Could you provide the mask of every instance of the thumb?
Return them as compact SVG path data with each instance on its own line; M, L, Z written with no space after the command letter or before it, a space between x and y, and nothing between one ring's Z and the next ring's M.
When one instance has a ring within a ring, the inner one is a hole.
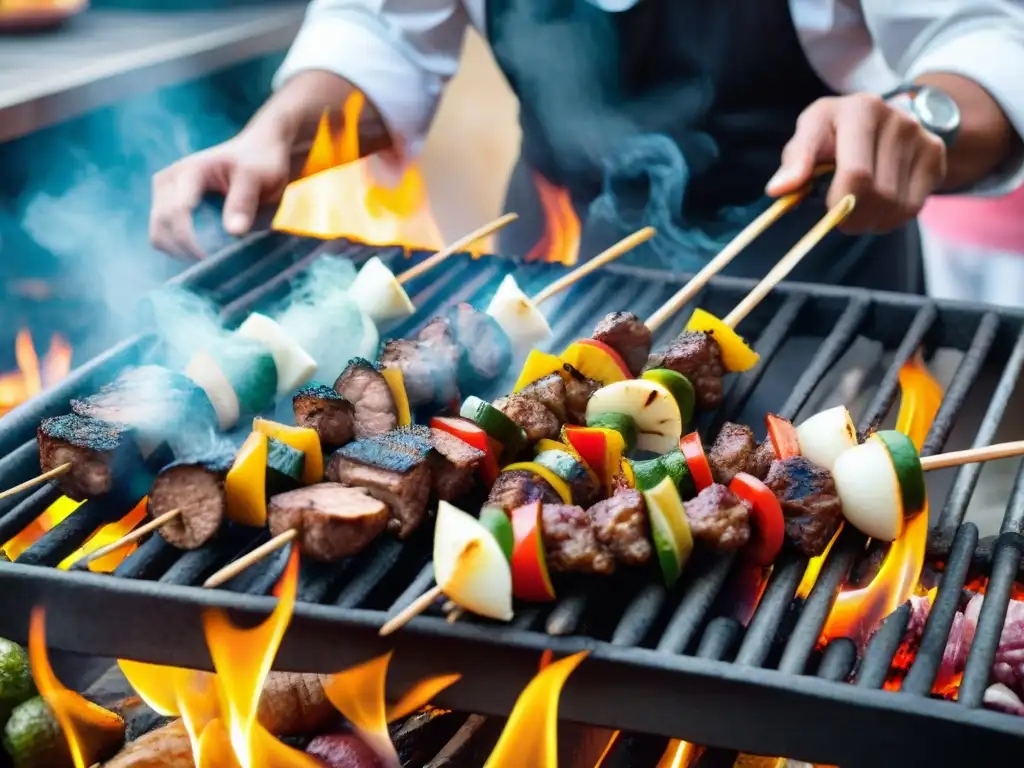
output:
M832 110L827 101L823 100L813 104L803 113L798 121L795 133L783 150L781 165L766 186L766 194L776 197L793 193L811 181L817 164L832 157L834 141L834 127Z
M253 224L261 195L262 183L260 176L252 171L237 167L231 177L228 190L226 194L223 212L223 226L228 233L234 236L244 235L249 231Z

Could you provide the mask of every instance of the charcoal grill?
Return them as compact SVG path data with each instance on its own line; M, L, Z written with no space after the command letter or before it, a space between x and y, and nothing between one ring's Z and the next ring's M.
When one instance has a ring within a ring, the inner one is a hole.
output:
M815 646L836 594L864 549L864 538L849 530L839 538L806 600L793 600L807 561L791 555L778 562L747 628L720 608L737 566L728 557L698 562L678 592L629 576L602 583L599 594L583 585L567 589L554 606L524 607L507 627L465 618L452 625L436 614L420 618L384 642L376 634L385 619L431 586L429 531L403 544L384 537L367 551L334 567L303 563L296 615L275 663L282 669L313 672L339 669L394 648L391 682L396 688L429 674L458 669L465 677L438 699L438 705L489 715L507 715L547 648L561 655L585 649L591 656L572 676L561 698L560 713L565 719L759 754L781 755L840 766L971 765L1024 748L1024 721L980 708L1010 594L1024 551L1024 474L1018 477L997 538L986 544L991 579L957 703L929 697L957 600L977 554L978 528L963 521L981 469L969 465L958 470L946 499L931 495L937 519L932 537L946 565L921 648L900 693L881 690L909 618L907 605L889 616L859 657L850 640L835 640L819 653ZM857 338L872 339L888 351L887 366L858 416L862 430L882 423L898 396L898 369L918 349L952 348L964 353L923 450L924 455L941 452L972 388L993 368L1001 372L974 440L990 443L1024 366L1024 315L964 304L940 304L921 298L793 283L781 286L741 326L763 358L755 370L733 378L722 409L700 425L708 440L726 418L742 418L757 429L767 406L792 419L809 404L818 386ZM0 564L0 634L24 640L31 607L46 606L48 643L58 649L209 669L199 614L208 607L230 608L239 621L257 621L275 605L267 594L281 572L286 552L246 572L218 591L196 587L211 571L265 540L266 534L231 532L202 550L181 554L153 536L108 576L53 568L99 526L128 512L106 502L90 500L10 564ZM324 252L343 253L358 262L376 252L395 267L403 251L260 234L184 273L176 282L214 297L230 323L282 296L290 280ZM39 418L67 411L69 397L87 394L114 377L121 367L159 354L155 337L142 332L82 367L59 387L0 420L0 486L11 487L39 470L34 431ZM558 349L589 329L605 311L627 308L644 317L666 299L685 278L613 265L576 284L549 312ZM419 311L415 317L382 335L407 335L449 302L468 300L482 307L505 273L514 272L529 293L552 281L561 268L460 255L408 286ZM758 403L759 384L775 366L794 367L780 353L798 337L815 337L813 354L790 373L786 402ZM48 487L0 506L0 541L12 537L58 496ZM695 301L722 316L752 287L750 281L719 277ZM689 312L683 311L656 336L661 346L681 330ZM496 396L512 385L512 373L481 396Z

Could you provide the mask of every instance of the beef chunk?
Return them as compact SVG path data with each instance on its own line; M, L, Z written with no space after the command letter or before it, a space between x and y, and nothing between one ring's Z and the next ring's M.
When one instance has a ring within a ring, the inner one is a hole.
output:
M650 559L652 554L645 503L641 492L634 490L625 490L595 504L588 510L597 539L604 546L612 552L618 562L630 566L645 565Z
M593 333L593 338L606 344L618 353L634 376L640 376L651 350L652 335L650 330L637 315L629 312L613 312L606 315L596 326Z
M516 394L494 401L494 407L501 411L514 422L524 429L530 442L536 442L541 439L558 439L561 426L557 416L542 404L534 399Z
M322 448L328 451L340 447L354 438L355 420L353 405L331 388L321 384L313 384L302 388L293 396L293 409L297 426L312 429L318 434Z
M770 437L766 437L758 446L751 460L748 472L763 481L767 476L772 463L778 459L775 449Z
M293 528L299 532L299 543L303 556L322 562L332 562L361 551L384 530L388 523L389 515L387 504L368 494L367 489L348 487L337 483L327 482L309 486L273 496L268 507L268 521L271 534L275 536Z
M487 500L488 504L499 506L508 512L531 501L539 500L546 504L557 504L561 502L561 498L548 482L538 475L525 470L513 470L500 473L491 489Z
M571 366L566 365L569 375L565 382L566 396L566 419L569 424L586 425L586 409L590 398L601 386L598 382L588 378Z
M555 415L560 422L566 422L566 383L559 374L549 374L527 386L518 393L520 396L532 399L540 403Z
M361 358L352 359L334 384L335 391L354 406L354 431L356 438L362 438L382 434L397 427L397 409L387 382L375 365Z
M404 384L411 408L433 405L446 405L459 399L457 374L446 351L439 351L430 345L411 339L388 340L384 346L379 359L381 366L385 368L396 368L402 371Z
M114 490L117 483L124 481L124 476L140 458L132 432L127 425L84 417L75 414L43 419L37 429L41 472L46 473L68 463L71 468L54 480L64 494L75 500L80 501L105 495Z
M149 514L155 518L177 508L182 513L159 528L159 533L167 542L180 549L190 550L199 548L214 538L219 531L226 517L227 503L224 481L233 461L229 455L172 464L161 471L153 485L148 506Z
M492 381L507 372L512 362L511 346L506 335L494 318L466 303L460 303L447 311L445 317L449 320L451 329L460 350L458 380L463 387L470 389Z
M715 481L727 487L737 473L748 472L757 443L749 427L729 422L725 422L707 456Z
M685 502L684 507L693 537L703 542L714 550L731 550L740 548L748 542L750 535L750 509L747 503L738 497L723 485L714 484L702 490L695 498Z
M801 456L774 461L766 478L765 483L779 499L785 519L787 536L799 550L808 556L816 556L822 554L842 523L842 508L830 473Z
M477 468L484 457L484 452L469 445L453 435L438 429L430 429L430 442L434 449L429 458L434 491L439 499L450 501L457 499L469 492L473 485Z
M560 504L543 504L542 509L542 535L548 566L557 572L578 572L596 574L611 574L615 567L615 558L598 540L591 525L590 515L582 507Z
M651 354L646 368L665 368L676 371L688 378L694 388L697 407L704 410L711 410L719 406L723 397L723 378L726 371L721 358L721 351L719 345L708 333L687 331L671 342L663 352Z

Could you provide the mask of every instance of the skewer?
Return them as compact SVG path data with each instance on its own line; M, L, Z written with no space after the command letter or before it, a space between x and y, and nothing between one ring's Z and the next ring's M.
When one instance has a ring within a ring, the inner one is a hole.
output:
M478 240L491 234L518 219L518 213L508 213L478 228L449 245L430 257L400 274L396 279L400 284L404 284L427 272L452 255L461 251Z
M280 549L297 537L298 532L295 528L284 531L245 555L220 569L207 579L204 583L204 588L214 588L219 587L268 555Z
M379 632L379 636L386 636L401 628L409 621L423 612L438 598L444 595L440 586L436 585L411 603L382 626Z
M67 462L20 484L0 493L0 500L8 498L21 492L32 488L49 480L60 476L69 471L72 467L71 463Z
M149 533L155 530L181 515L182 509L172 509L135 529L123 537L96 550L85 557L82 565L87 565L92 562L139 540Z
M1024 454L1024 440L979 447L919 458L922 471L927 471L957 466L970 463L977 463L1019 456Z

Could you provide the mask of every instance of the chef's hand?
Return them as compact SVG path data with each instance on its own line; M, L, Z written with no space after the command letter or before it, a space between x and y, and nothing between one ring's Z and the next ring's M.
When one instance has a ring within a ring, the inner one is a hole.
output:
M871 94L855 94L850 96L822 98L810 105L798 119L795 134L783 150L782 165L767 187L768 195L778 196L794 192L810 181L815 164L835 163L835 175L828 191L828 206L834 206L847 194L856 195L856 206L841 228L846 233L878 232L891 230L914 218L922 208L926 199L942 182L946 173L946 151L942 141L924 128L909 114Z
M237 236L247 233L252 226L259 205L279 199L289 179L291 142L278 131L259 129L250 126L233 139L185 158L156 174L153 180L153 197L150 221L150 240L155 247L171 255L186 258L202 258L206 255L197 240L193 220L193 213L206 193L213 192L224 195L223 226L229 234Z

